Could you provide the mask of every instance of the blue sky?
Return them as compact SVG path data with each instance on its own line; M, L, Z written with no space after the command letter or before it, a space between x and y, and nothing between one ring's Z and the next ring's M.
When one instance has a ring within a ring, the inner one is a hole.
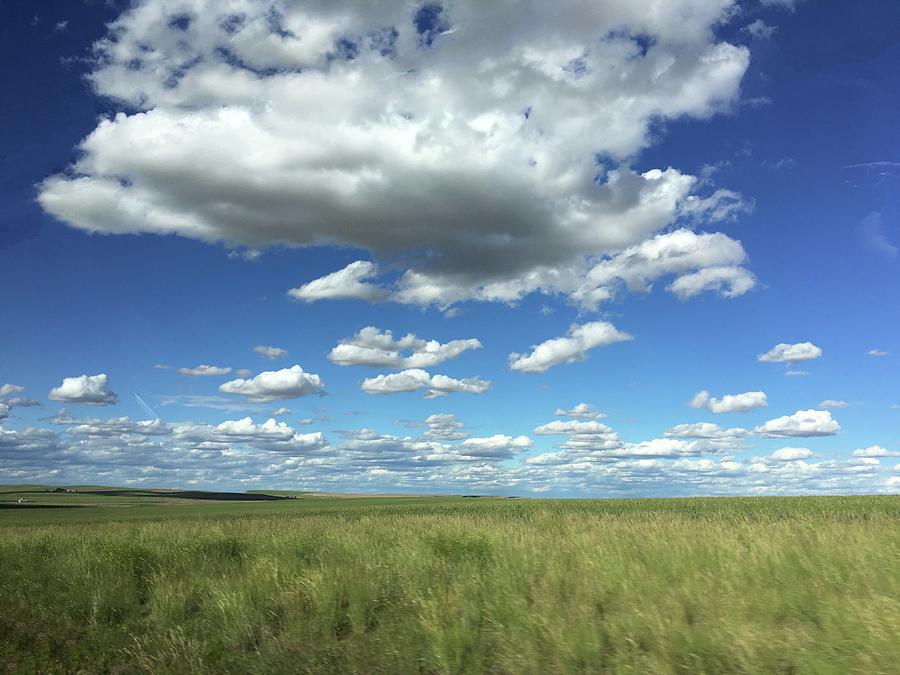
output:
M724 0L541 5L387 2L380 4L170 0L118 2L5 3L0 23L3 77L0 254L0 481L578 496L894 492L900 484L900 395L898 383L900 105L897 3L731 2ZM253 350L264 345L284 350L266 357Z

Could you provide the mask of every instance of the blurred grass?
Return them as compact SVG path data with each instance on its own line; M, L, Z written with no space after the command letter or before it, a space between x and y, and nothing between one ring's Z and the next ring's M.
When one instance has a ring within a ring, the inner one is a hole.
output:
M124 672L547 673L900 673L900 497L808 497L645 500L512 500L441 498L298 499L271 503L56 509L51 516L30 511L3 513L0 522L0 670L7 672Z

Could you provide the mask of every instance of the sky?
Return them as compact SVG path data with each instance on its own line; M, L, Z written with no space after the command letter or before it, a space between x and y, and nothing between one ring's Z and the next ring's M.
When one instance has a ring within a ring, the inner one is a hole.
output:
M890 0L853 3L792 0L606 0L590 3L234 0L12 1L0 6L3 98L0 108L0 483L90 484L171 487L582 497L860 493L900 491L900 224L900 5Z

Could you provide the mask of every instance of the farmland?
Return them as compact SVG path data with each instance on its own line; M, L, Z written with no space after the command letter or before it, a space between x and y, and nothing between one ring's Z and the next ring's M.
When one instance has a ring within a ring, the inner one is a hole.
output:
M212 494L81 487L77 493L49 492L42 486L0 486L0 546L0 672L228 672L543 673L547 672L760 673L897 673L900 651L900 497L707 498L658 500L526 500L449 497L342 497L272 492L268 499ZM27 509L15 504L24 495Z

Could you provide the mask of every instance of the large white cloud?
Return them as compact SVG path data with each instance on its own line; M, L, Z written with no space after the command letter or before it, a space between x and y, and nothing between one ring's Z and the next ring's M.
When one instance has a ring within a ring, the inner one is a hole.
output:
M83 375L76 377L66 377L60 386L52 388L48 396L50 400L68 403L81 403L95 405L106 405L115 404L118 400L117 395L109 389L108 375L103 373L95 375Z
M365 379L361 386L362 390L369 394L385 394L409 392L426 389L425 398L436 398L454 392L464 392L478 394L482 394L490 388L491 383L478 377L456 379L440 374L432 375L423 369L408 369L397 373L385 374Z
M809 341L793 344L783 343L779 343L767 352L758 356L757 360L761 362L783 362L792 364L816 359L822 356L823 350Z
M434 366L456 357L467 350L481 348L481 342L474 338L453 340L446 343L441 343L435 340L425 340L411 334L395 340L391 331L381 331L371 325L360 330L353 336L342 341L332 349L328 356L331 361L342 366L360 365L364 366L409 369L419 369Z
M227 0L139 0L110 26L110 36L96 44L97 60L90 79L99 94L117 100L128 111L103 120L79 146L79 158L70 171L45 180L38 197L43 209L71 225L91 232L176 234L204 241L246 246L339 244L359 247L405 271L395 298L404 302L445 304L468 297L508 301L533 290L577 292L595 258L634 246L677 221L692 223L728 219L745 206L740 196L725 189L699 197L700 181L673 168L632 172L627 162L654 140L650 128L661 119L708 118L736 101L749 60L748 49L716 39L714 27L734 14L734 0L655 0L584 3L572 0L521 7L464 0L446 4L430 21L417 14L422 6L403 0L376 3ZM377 268L363 261L290 292L301 301L330 297L385 298L386 292L365 281ZM740 262L687 271L670 289L683 298L707 289L737 296L753 284ZM584 300L595 304L602 293L596 290Z
M300 365L294 366L276 371L265 371L250 379L235 379L220 385L219 390L225 393L241 395L255 402L269 402L277 400L289 399L319 393L324 389L324 385L319 375L304 372Z
M509 364L511 369L519 372L542 373L550 368L561 363L570 363L586 359L588 351L595 348L633 339L632 336L618 330L610 322L596 321L580 325L576 324L570 326L567 337L554 338L533 346L531 354L510 353Z
M826 436L836 434L841 428L837 421L833 420L831 412L820 410L803 410L787 416L783 416L770 420L755 428L755 432L761 436L777 438Z
M694 408L705 408L716 414L736 412L744 413L759 408L768 406L767 394L761 391L754 391L724 395L721 399L711 396L705 389L695 395L689 405Z

